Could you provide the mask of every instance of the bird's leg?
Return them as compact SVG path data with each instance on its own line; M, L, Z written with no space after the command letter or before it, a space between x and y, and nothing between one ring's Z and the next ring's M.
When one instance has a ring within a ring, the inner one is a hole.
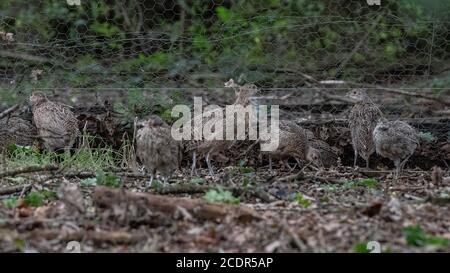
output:
M404 166L409 158L409 155L405 160L401 161L398 159L394 161L394 162L396 169L394 179L395 183L398 180Z
M356 168L357 166L357 161L358 153L356 149L354 149L354 162L353 167Z
M151 188L154 177L154 173L152 172L151 171L150 179L147 185L147 188Z
M394 161L394 166L395 164L396 169L394 177L394 181L398 181L396 180L398 179L401 167L401 164L400 159L399 161L398 159Z
M210 158L210 153L209 151L206 155L205 160L206 161L209 173L210 176L214 176L214 173L211 165Z
M388 195L389 191L390 184L390 180L388 179L386 179L385 184L385 188L384 192L386 196Z
M283 164L288 168L289 172L291 172L295 169L295 165L294 167L291 167L288 160L284 161L286 160L282 160Z
M164 187L168 185L168 177L167 176L163 176L163 183Z
M297 157L294 157L294 158L296 162L296 166L295 164L294 169L298 166L300 169L302 167L302 163L300 161Z
M192 159L191 176L195 176L193 175L196 174L196 161L197 161L196 157L196 153L194 150L193 154Z
M410 154L409 156L404 159L400 164L400 168L399 173L402 173L403 171L403 169L406 163L409 159L411 156Z
M269 171L272 172L272 158L270 154L269 157Z
M366 168L369 169L369 158L365 159L366 164Z

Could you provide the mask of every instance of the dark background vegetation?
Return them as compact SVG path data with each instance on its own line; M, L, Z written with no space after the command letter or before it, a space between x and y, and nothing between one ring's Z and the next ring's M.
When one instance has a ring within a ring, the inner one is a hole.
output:
M0 50L14 52L17 56L13 58L2 55L0 62L1 93L10 95L11 82L25 93L34 88L56 88L63 87L99 89L120 88L142 88L219 86L224 78L242 76L245 81L253 81L268 87L292 87L301 85L303 80L298 73L305 73L318 79L343 79L361 82L386 84L418 80L447 71L450 54L450 15L444 5L450 6L449 1L382 1L382 6L370 6L364 1L330 1L304 0L294 1L272 0L240 0L230 1L172 0L82 1L82 6L69 6L64 0L2 0L0 4L0 29L14 33L16 41L10 45L1 45ZM45 77L34 87L30 84L29 73L34 68L44 69ZM440 80L432 83L432 87L441 88L447 82ZM31 61L23 56L37 56L41 58Z

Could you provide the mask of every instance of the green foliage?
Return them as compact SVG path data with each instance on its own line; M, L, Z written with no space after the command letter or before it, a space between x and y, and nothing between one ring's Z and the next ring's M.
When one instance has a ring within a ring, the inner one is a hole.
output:
M422 247L427 245L442 246L448 246L450 242L448 239L436 236L432 236L425 233L422 228L418 225L414 226L408 226L403 229L403 232L406 239L407 245Z
M114 174L101 171L100 171L96 173L96 181L97 185L103 186L110 187L118 188L122 186L122 183L120 179L116 176Z
M131 89L127 94L128 96L126 104L119 102L115 104L115 111L123 115L127 118L131 120L136 116L140 118L144 117L150 113L150 102L144 95L143 91L140 89Z
M378 185L378 181L374 178L364 178L366 179L361 179L359 182L360 185L370 188L376 188Z
M34 207L39 207L43 206L45 201L48 200L55 200L57 196L55 192L46 190L41 190L43 191L34 191L28 194L24 197L24 203L29 206Z
M190 179L190 183L195 184L204 184L205 182L205 180L203 178L199 177L194 177Z
M296 193L295 197L295 201L301 206L305 208L307 208L312 204L310 200L305 198L302 193Z
M374 178L363 178L365 179L361 179L354 181L346 181L343 185L344 188L351 189L358 187L377 188L378 184L378 181Z
M250 177L255 176L255 169L252 167L248 167L242 166L240 167L239 168L239 172L245 176Z
M2 201L4 206L9 209L11 209L17 206L17 199L16 197L13 197L5 199Z
M252 187L253 186L252 184L252 180L248 177L244 177L242 181L242 186L244 189L248 189Z
M370 251L367 247L367 243L361 242L356 244L355 244L353 248L353 252L358 253L370 253Z
M127 99L125 103L121 102L117 102L114 106L115 110L122 115L125 119L132 120L136 117L143 118L151 114L155 114L160 116L164 120L170 124L172 121L171 113L173 106L184 103L181 97L181 93L176 91L169 92L169 97L166 92L152 92L152 96L145 96L150 92L146 93L141 89L135 88L137 89L131 89L127 94Z
M115 167L117 161L119 161L123 155L114 152L112 148L107 146L96 148L91 148L91 143L96 139L84 135L85 144L79 148L75 150L72 154L68 153L58 154L45 150L40 153L36 147L31 147L15 145L9 145L6 162L10 167L21 167L33 165L43 165L58 164L65 168L72 169L78 169L96 171L113 167Z
M218 189L211 189L206 192L203 198L207 201L209 202L216 203L239 204L240 202L239 198L234 197L232 193L220 187L216 188Z
M122 186L122 183L120 179L116 176L114 174L102 171L98 171L95 178L87 178L81 181L81 185L86 187L93 186L104 186L109 187L118 188Z
M432 142L436 140L436 137L430 132L420 132L419 134L422 139L428 142Z
M89 178L87 178L82 180L81 183L81 185L86 187L95 186L97 185L97 178L93 177Z
M19 238L15 238L14 241L14 245L20 252L24 252L26 249L26 241L23 239Z
M284 73L272 73L277 69L300 70L316 78L338 77L354 80L370 80L366 76L404 70L405 65L413 73L429 62L429 58L445 61L448 57L448 45L449 30L445 8L437 9L436 1L417 0L413 1L388 0L381 6L375 9L360 1L323 1L310 0L296 1L260 0L234 1L221 5L198 0L190 1L188 6L184 1L176 1L170 10L167 1L127 1L126 6L120 1L84 1L81 6L68 6L65 1L43 0L38 2L22 0L5 0L0 2L0 9L5 16L1 22L4 29L19 35L18 53L30 50L21 34L32 33L31 40L45 44L45 55L57 60L57 66L43 64L45 71L51 71L38 86L43 87L89 87L98 88L111 87L112 82L125 88L132 87L143 88L157 85L174 86L181 81L190 81L192 74L212 72L235 77L243 74L248 81L260 81L274 86L290 83L291 76ZM28 71L34 67L25 62L18 61L14 65L0 60L0 67L7 71L12 68ZM31 92L33 86L24 78L20 88ZM213 78L204 83L216 87L221 79ZM2 86L0 92L4 89L12 94L7 99L15 99L15 93ZM381 15L380 22L373 27L373 19ZM360 40L362 44L359 50L352 51ZM344 67L338 68L342 61L348 59ZM433 61L432 65L438 68L439 62ZM367 32L370 38L361 41ZM139 16L145 16L145 21L138 20ZM434 83L441 87L444 83Z

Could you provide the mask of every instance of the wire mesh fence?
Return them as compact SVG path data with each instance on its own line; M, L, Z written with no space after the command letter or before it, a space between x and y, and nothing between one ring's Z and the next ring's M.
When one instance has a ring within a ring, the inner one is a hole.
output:
M241 82L253 82L263 90L259 103L280 104L283 116L309 125L333 121L344 126L350 103L343 95L352 87L365 87L389 119L405 119L427 135L428 140L440 150L440 158L446 160L450 155L449 94L450 72L450 13L445 9L446 1L381 1L381 5L371 5L365 1L286 1L280 0L248 1L154 0L100 1L68 0L39 0L31 2L22 0L4 0L0 4L0 95L3 104L22 101L34 90L42 90L69 97L73 94L113 96L128 102L115 105L117 110L124 112L130 107L144 115L158 106L161 112L165 112L170 105L197 94L208 96L207 102L225 104L232 95L222 92L223 82L232 77ZM332 135L322 132L324 139L333 139Z

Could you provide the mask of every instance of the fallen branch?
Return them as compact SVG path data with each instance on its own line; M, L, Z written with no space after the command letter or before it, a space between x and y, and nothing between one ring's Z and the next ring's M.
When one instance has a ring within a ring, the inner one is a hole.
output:
M11 194L19 192L25 191L25 192L31 189L31 185L27 184L29 185L22 185L7 187L0 188L0 195L4 195Z
M1 119L15 111L19 108L19 105L17 104L9 108L1 113L0 114L0 119Z
M159 194L188 194L205 193L206 191L217 188L214 186L200 185L189 183L182 183L178 184L174 184L168 185L164 187L155 189L155 192ZM229 191L233 192L233 194L237 195L241 195L247 193L262 200L263 201L269 203L277 200L277 199L265 191L260 187L253 187L246 189L239 187L223 187L223 189Z
M145 239L145 235L137 235L122 231L104 231L100 230L94 231L83 231L63 232L60 230L36 230L31 233L28 237L34 238L35 237L42 238L46 240L53 240L57 239L63 241L80 241L91 240L95 243L127 244L134 244L139 242Z
M34 172L38 172L55 171L59 169L59 167L55 165L48 165L44 166L30 166L23 168L18 169L9 171L7 171L0 173L0 178L12 176L15 176L19 174L30 173Z
M182 183L178 184L172 184L159 188L155 189L155 192L159 194L181 194L186 193L188 194L203 193L207 192L212 187L207 186L190 183Z
M101 187L96 187L93 196L93 200L96 205L101 207L110 209L122 203L127 204L133 203L135 206L144 210L151 210L174 215L178 211L180 207L184 209L190 214L198 219L219 221L228 216L233 216L242 221L252 221L260 218L254 211L246 207L223 204L214 204L198 199L189 199L185 198L161 196L152 194L138 193L123 190Z

